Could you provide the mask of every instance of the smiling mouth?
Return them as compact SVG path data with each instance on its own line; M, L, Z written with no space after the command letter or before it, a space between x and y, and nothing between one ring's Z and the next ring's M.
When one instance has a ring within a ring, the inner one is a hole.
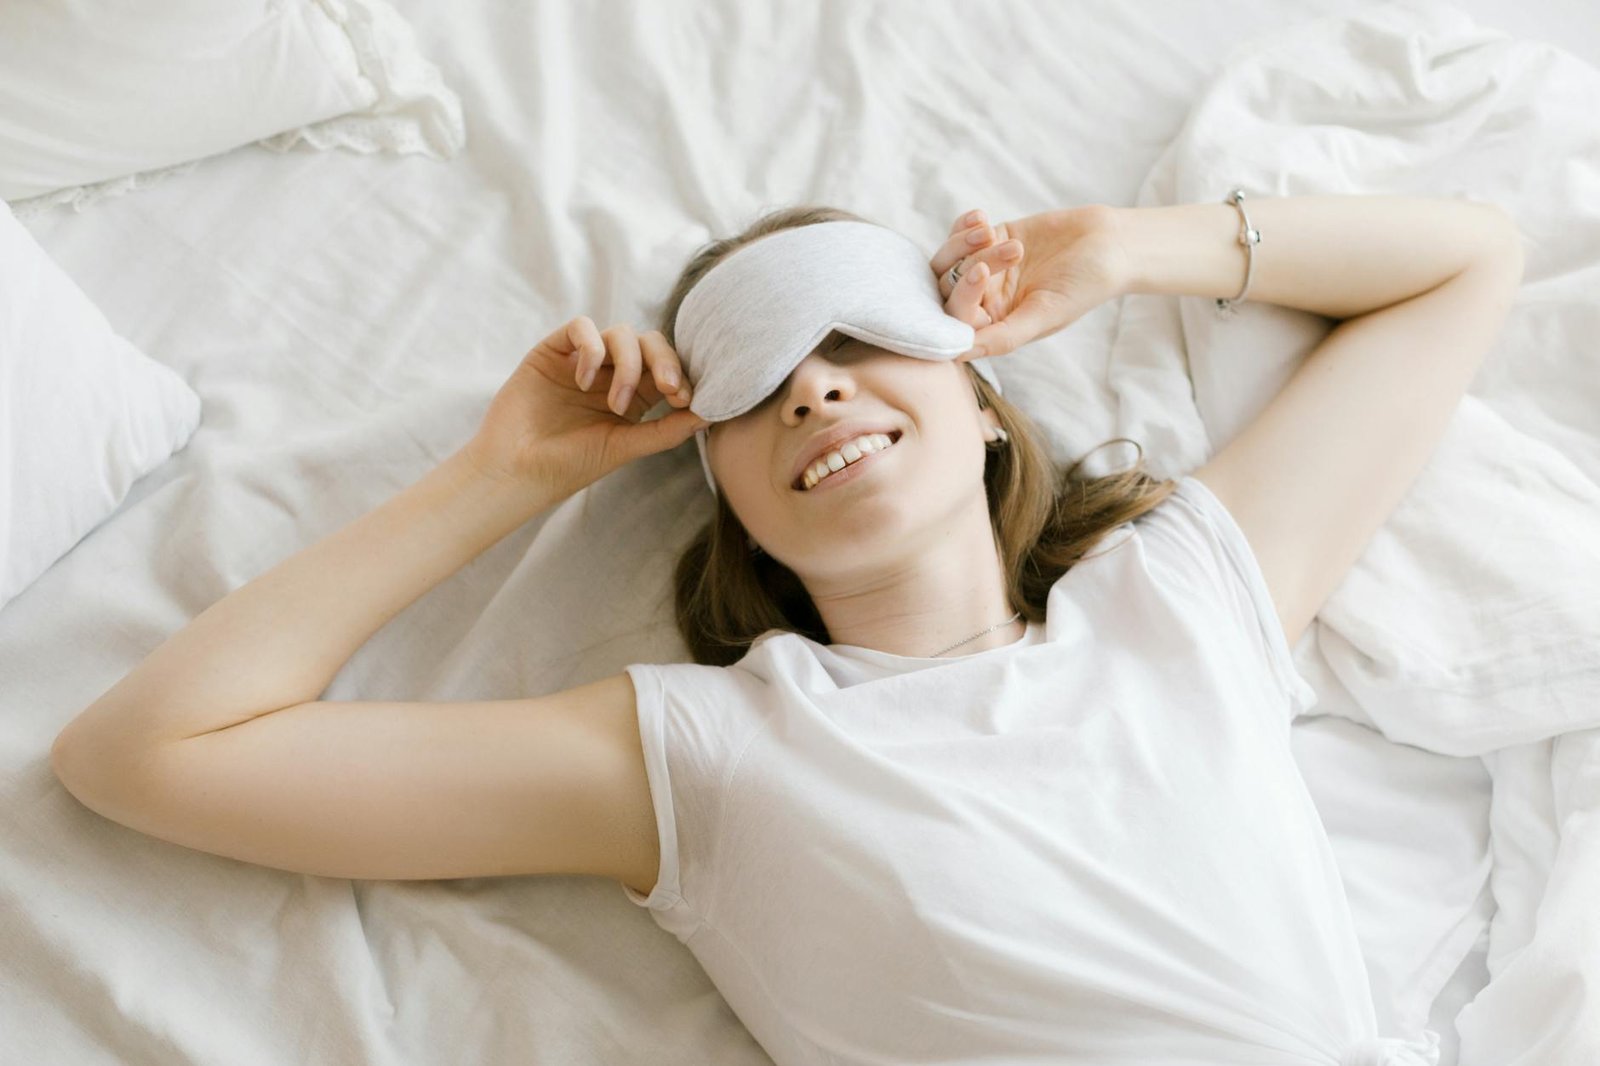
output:
M849 470L881 453L881 452L863 453L858 459L835 471L813 485L808 489L805 484L806 473L802 472L801 476L790 486L797 492L809 492L821 487L825 482L846 474ZM885 433L889 438L891 447L896 445L903 435L903 431L896 429Z

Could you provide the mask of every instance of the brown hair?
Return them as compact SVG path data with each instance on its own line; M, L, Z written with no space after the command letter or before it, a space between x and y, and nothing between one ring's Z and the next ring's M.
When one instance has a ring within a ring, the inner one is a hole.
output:
M1103 477L1073 476L1087 455L1058 470L1030 418L994 390L970 364L967 368L982 407L992 408L1010 438L1006 447L989 451L984 472L990 516L1008 587L1008 600L1029 622L1043 622L1050 587L1108 532L1156 507L1176 488L1176 481L1157 479L1143 471L1142 446L1139 461L1130 469ZM747 548L748 535L721 492L716 494L716 513L687 546L675 566L676 621L696 663L725 666L739 661L756 639L769 630L795 631L824 644L831 642L820 615L799 577L774 557ZM691 257L673 287L661 313L659 329L676 349L675 320L688 291L718 262L749 242L782 229L831 221L869 221L847 211L819 205L801 205L768 212L737 235L708 243Z

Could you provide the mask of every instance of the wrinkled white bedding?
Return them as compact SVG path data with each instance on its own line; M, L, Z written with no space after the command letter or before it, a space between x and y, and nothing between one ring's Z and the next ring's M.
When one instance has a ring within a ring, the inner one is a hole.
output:
M1302 672L1343 697L1322 709L1374 726L1391 739L1451 756L1485 756L1495 786L1491 846L1497 864L1487 964L1496 984L1458 1017L1463 1064L1591 1062L1600 1051L1600 805L1600 393L1594 325L1600 305L1600 148L1592 118L1600 101L1600 71L1554 48L1486 29L1449 5L1416 4L1328 17L1238 50L1198 101L1140 190L1139 205L1193 202L1231 181L1265 195L1376 193L1460 196L1497 203L1515 217L1527 243L1526 280L1511 317L1429 464L1323 608L1295 653ZM1176 324L1117 338L1110 362L1172 368L1177 388L1190 379L1207 443L1189 435L1163 459L1185 469L1245 427L1332 324L1313 314L1265 305L1247 306L1237 318L1218 317L1203 300L1182 300ZM1533 869L1524 854L1534 817L1548 846ZM1125 418L1147 418L1138 387L1121 393ZM1527 166L1536 159L1562 160L1549 170Z
M189 380L206 405L194 439L0 615L0 1029L17 1061L150 1063L425 1062L763 1063L769 1061L682 946L601 879L574 877L359 883L276 872L172 846L111 824L79 806L49 774L47 750L58 729L169 635L221 596L386 499L457 447L525 348L567 316L648 326L685 256L767 208L806 200L851 208L932 246L956 214L976 205L1001 218L1072 203L1209 200L1237 182L1262 195L1322 190L1471 195L1505 204L1529 236L1527 285L1450 441L1296 653L1321 702L1292 735L1344 874L1385 1029L1437 1028L1445 1064L1565 1063L1595 1058L1597 928L1581 902L1600 896L1594 604L1595 487L1600 481L1595 344L1600 72L1547 46L1492 37L1439 6L1376 13L1333 2L984 7L857 5L782 10L724 0L696 8L396 3L464 103L468 146L456 161L246 148L84 213L43 215L25 223L129 339ZM326 699L494 699L565 689L639 663L686 658L671 621L670 566L712 505L691 445L628 467L513 534L414 604L363 646L326 692ZM1042 425L1063 460L1119 433L1139 438L1158 471L1192 468L1237 427L1318 335L1302 315L1256 305L1216 326L1205 301L1131 296L998 363L1007 393ZM1394 103L1420 97L1404 124L1383 125Z

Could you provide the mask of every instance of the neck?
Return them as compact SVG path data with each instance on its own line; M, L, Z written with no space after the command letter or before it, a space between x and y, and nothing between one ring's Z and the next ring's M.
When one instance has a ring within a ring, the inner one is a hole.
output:
M963 656L1014 642L1026 631L1026 619L1012 619L1019 607L1011 601L986 510L975 507L970 520L957 519L955 528L944 527L930 545L890 545L895 555L887 570L882 562L860 555L842 561L854 567L823 576L809 574L803 579L833 642L909 657Z

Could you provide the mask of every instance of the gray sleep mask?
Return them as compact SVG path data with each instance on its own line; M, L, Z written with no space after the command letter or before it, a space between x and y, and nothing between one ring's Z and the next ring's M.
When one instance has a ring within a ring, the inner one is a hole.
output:
M974 328L947 313L928 256L914 242L895 231L871 223L838 221L789 228L760 238L723 259L692 288L680 306L674 328L677 355L694 392L690 410L711 422L733 419L760 405L833 330L897 354L932 360L951 360L973 348ZM708 461L704 429L695 436L708 485L717 492ZM970 361L998 393L999 379L987 358Z

